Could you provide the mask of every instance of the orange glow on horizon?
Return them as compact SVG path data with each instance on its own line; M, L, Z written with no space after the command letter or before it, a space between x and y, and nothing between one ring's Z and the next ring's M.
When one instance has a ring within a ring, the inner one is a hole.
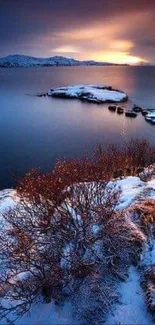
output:
M92 55L92 59L97 61L110 62L118 64L136 64L134 65L144 62L142 63L146 63L146 61L140 57L134 56L127 52L104 52L100 53L96 53Z
M91 24L77 28L64 30L57 33L53 36L50 34L46 36L47 48L52 41L53 41L52 37L58 38L60 43L57 47L52 50L55 54L60 55L66 55L70 57L73 57L79 60L92 60L120 64L124 64L137 65L143 63L149 63L146 54L141 54L141 51L137 51L138 45L136 44L136 40L132 39L132 35L137 31L142 20L149 21L151 16L146 12L137 12L124 16L118 16L114 18L116 19L105 21L104 23L100 22L95 22ZM123 31L127 31L129 35L122 34L122 25L123 27Z

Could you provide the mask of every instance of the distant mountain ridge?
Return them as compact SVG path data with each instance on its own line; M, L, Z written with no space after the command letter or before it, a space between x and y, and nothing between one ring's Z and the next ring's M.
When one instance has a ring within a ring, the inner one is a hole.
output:
M39 58L30 56L14 54L15 55L10 55L3 58L0 58L0 67L6 67L4 68L11 67L33 67L52 66L98 66L113 65L117 65L117 64L106 62L98 62L91 60L85 61L81 61L71 58L69 58L61 56L57 56L46 58Z

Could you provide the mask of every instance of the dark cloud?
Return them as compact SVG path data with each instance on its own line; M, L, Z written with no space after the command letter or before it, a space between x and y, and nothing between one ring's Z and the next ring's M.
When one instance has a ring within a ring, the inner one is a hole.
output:
M59 48L66 46L81 48L81 57L85 55L88 51L106 51L110 49L106 45L106 32L108 43L111 36L111 41L115 40L128 40L134 44L130 54L142 57L155 62L152 51L154 47L155 37L155 19L155 1L133 0L40 0L0 0L0 20L1 24L0 33L0 54L1 56L16 52L42 56L53 55L53 50ZM78 30L90 30L99 25L102 33L96 34L97 40L95 39L92 31L92 38L85 36L78 39L70 37L67 37L67 33L72 33L76 36ZM116 32L110 33L110 29L116 24ZM64 35L66 33L66 38Z

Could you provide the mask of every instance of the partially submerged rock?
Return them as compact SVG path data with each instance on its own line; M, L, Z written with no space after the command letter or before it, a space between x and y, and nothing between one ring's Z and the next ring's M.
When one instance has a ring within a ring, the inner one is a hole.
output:
M151 124L155 125L155 110L153 109L148 109L148 110L137 105L134 105L132 109L128 111L127 111L125 115L128 117L132 117L134 118L136 117L138 113L140 113L144 116L145 120Z
M117 114L123 114L124 113L124 109L121 107L117 107Z
M116 110L116 105L110 105L108 108L110 111L115 112Z
M132 110L137 113L139 113L143 111L143 108L139 106L134 105L133 109Z
M151 124L155 124L155 118L147 117L144 119Z
M154 126L155 122L155 110L153 109L148 109L148 110L143 108L139 106L134 105L134 106L131 111L131 112L136 114L140 113L144 116L145 120L151 124L153 124ZM127 112L127 115L125 116L129 116L130 114L130 117L132 117L131 114ZM132 116L135 117L137 116Z
M132 111L128 111L125 113L126 117L135 118L137 117L137 113L136 113L131 110Z
M155 124L155 110L151 111L148 111L147 115L145 116L145 120L150 123L153 124Z
M46 97L48 95L45 93L41 93L37 94L37 97Z
M123 102L128 100L128 98L127 94L121 91L113 89L111 86L107 86L89 85L72 85L74 86L61 87L49 90L48 95L49 96L61 98L75 99L79 99L83 101L86 101L100 104L101 103L108 103Z
M148 115L148 111L146 110L144 110L141 112L143 116L144 116Z
M108 107L109 111L114 112L118 112L116 113L120 115L124 113L124 108L119 106L118 107L115 105L111 105L109 106Z

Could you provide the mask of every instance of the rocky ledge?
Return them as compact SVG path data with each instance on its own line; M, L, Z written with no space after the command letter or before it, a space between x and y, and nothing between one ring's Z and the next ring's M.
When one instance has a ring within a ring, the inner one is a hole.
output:
M128 96L125 92L115 89L110 86L106 86L94 85L89 84L87 85L73 85L64 87L60 87L51 89L46 93L40 93L36 95L39 97L49 96L51 97L67 99L78 99L82 101L86 101L88 102L100 104L107 103L113 103L107 108L112 112L116 112L120 115L125 113L125 116L129 118L136 118L140 112L147 122L155 125L155 109L147 109L137 105L133 105L133 107L127 110L125 108L123 105L118 106L119 103L128 102Z
M128 98L127 94L121 91L114 89L110 86L87 85L72 85L74 86L61 87L49 90L47 95L49 96L61 98L75 99L79 99L79 100L91 102L100 104L105 103L115 103L124 102L128 100Z
M153 125L155 125L155 109L146 109L142 107L135 105L130 109L126 110L123 105L121 107L116 104L115 105L113 104L108 106L109 111L114 112L114 113L117 112L117 114L124 114L125 112L125 116L129 118L135 118L137 117L139 113L144 117L146 121Z

